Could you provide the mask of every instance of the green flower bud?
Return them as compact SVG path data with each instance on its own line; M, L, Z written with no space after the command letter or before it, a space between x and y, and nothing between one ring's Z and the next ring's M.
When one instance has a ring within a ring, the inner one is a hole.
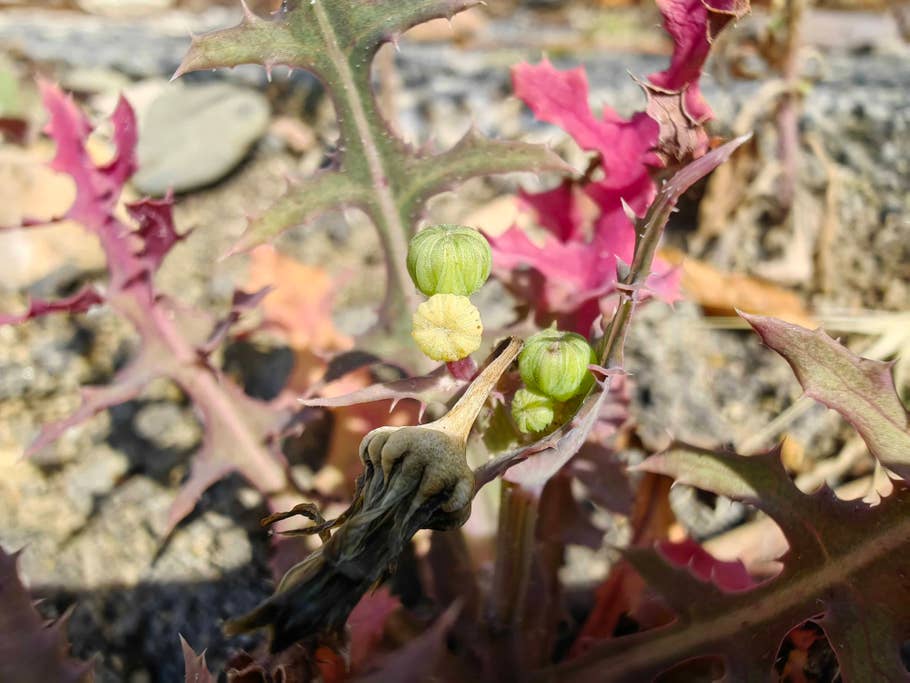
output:
M492 252L489 244L482 234L472 228L453 225L438 225L423 229L411 239L407 256L407 268L416 287L425 295L446 294L469 296L477 291L489 277L492 263Z
M520 431L525 434L541 432L551 425L554 419L555 411L555 405L553 399L525 388L521 388L514 395L511 406L511 413Z
M418 306L413 318L412 336L423 353L434 360L449 362L459 360L466 357L478 349L481 343L483 328L479 311L467 297L450 294L437 294Z
M588 390L592 386L594 378L587 366L597 361L592 349L585 338L578 334L570 332L563 332L552 328L539 332L528 339L519 356L519 372L527 387L544 395L561 402Z

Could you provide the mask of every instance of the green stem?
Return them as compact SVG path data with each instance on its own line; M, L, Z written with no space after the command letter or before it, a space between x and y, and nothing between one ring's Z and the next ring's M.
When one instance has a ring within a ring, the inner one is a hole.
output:
M380 140L381 132L377 129L384 125L373 98L363 94L371 92L370 69L354 68L343 52L330 19L321 3L314 3L313 9L325 41L326 51L341 87L332 90L342 131L342 138L347 146L346 158L365 159L375 200L370 203L370 214L379 231L386 257L388 277L385 309L397 332L402 320L408 321L418 300L406 269L407 241L410 230L397 209L389 172L383 163L389 155L384 155Z

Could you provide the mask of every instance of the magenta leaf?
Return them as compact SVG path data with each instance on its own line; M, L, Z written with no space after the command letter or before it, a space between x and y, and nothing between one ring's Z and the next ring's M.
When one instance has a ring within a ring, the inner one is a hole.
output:
M757 585L749 574L741 561L722 561L715 558L698 543L689 538L681 542L659 541L656 545L657 550L664 559L681 568L687 568L695 576L703 581L710 581L726 592L735 592L747 590Z
M48 624L33 607L33 601L19 577L17 567L18 553L8 554L0 546L0 681L20 683L90 683L93 679L93 663L79 661L70 657L65 633L68 613L54 623Z
M145 260L150 271L156 271L172 247L187 235L177 235L172 213L173 195L169 192L165 198L159 200L148 198L126 205L130 215L139 225L137 232L142 241L143 245L137 256L141 259Z
M830 337L820 329L812 331L777 319L740 313L761 337L763 342L786 359L807 395L841 414L861 435L873 456L884 466L904 478L910 478L910 424L907 411L897 393L891 373L891 364L859 357Z
M634 187L648 180L648 168L661 165L653 150L657 142L658 126L644 113L635 114L630 120L625 120L609 107L604 107L601 119L595 116L589 108L589 88L585 71L582 67L562 72L554 68L547 59L538 65L520 64L513 68L513 82L516 95L526 103L540 120L557 125L569 133L582 149L598 153L602 161L606 177L603 182L604 187L619 189Z
M53 301L37 299L30 301L28 308L24 313L16 315L8 315L0 314L0 325L16 325L41 316L57 312L78 313L85 312L94 306L105 302L102 296L93 286L86 286L72 296Z
M582 148L596 153L605 177L577 184L566 181L555 189L539 194L522 193L522 202L536 213L539 223L548 231L541 246L530 240L523 230L515 226L498 236L488 236L494 255L494 273L541 313L563 316L563 326L587 335L591 323L601 311L596 302L616 290L618 260L631 261L635 240L634 224L625 211L624 203L640 214L646 210L657 191L650 173L662 163L654 152L659 132L657 123L642 112L625 121L608 107L598 119L588 107L588 81L582 68L561 72L545 61L538 65L521 64L512 69L515 91L540 119L562 126ZM678 298L678 282L670 266L658 260L649 290L670 302ZM522 268L531 268L531 277Z
M535 213L538 224L546 230L542 244L532 240L517 226L500 235L489 237L494 254L494 273L532 307L542 323L557 318L561 326L587 335L593 319L610 307L601 302L616 290L619 262L630 263L635 242L634 224L652 202L657 189L652 174L664 165L676 166L708 152L708 137L702 125L712 116L699 91L698 80L714 37L727 23L749 11L748 0L721 0L713 3L700 0L660 0L659 5L675 47L669 68L641 83L647 97L647 109L625 120L607 106L599 117L589 108L589 86L583 68L559 71L546 60L537 65L522 64L513 68L514 90L539 119L562 127L583 149L597 155L593 161L603 172L601 179L588 172L578 181L567 181L552 190L537 194L522 193L521 202ZM679 298L679 272L657 258L642 293L653 294L670 303Z
M605 399L611 387L611 382L607 381L599 384L585 399L572 421L534 443L520 447L499 455L475 470L475 489L479 489L494 478L506 472L505 478L533 492L539 493L547 481L573 458L603 415L602 411L609 413L610 403ZM671 212L682 195L696 182L729 158L732 153L751 136L743 136L728 142L682 168L662 185L648 212L641 235L661 234ZM656 244L643 244L635 247L634 260L647 259L646 251L656 249ZM613 374L607 371L607 380Z
M675 45L669 68L651 75L641 84L648 99L646 109L647 115L659 124L660 132L657 150L663 160L671 162L699 157L707 151L709 140L703 124L713 117L713 113L701 94L699 80L714 39L727 24L750 12L749 0L656 0L664 19L664 25Z
M740 18L750 11L749 0L656 0L664 19L664 26L674 42L674 48L670 66L664 71L651 74L648 78L650 83L664 90L684 94L684 109L693 120L703 122L713 116L712 111L702 96L698 81L714 40L719 33L729 22Z
M65 419L45 426L27 452L34 453L57 439L62 433L103 410L138 396L148 382L162 376L175 382L189 395L206 429L203 444L191 467L191 474L173 506L169 520L170 529L191 510L204 489L228 473L236 470L267 494L285 489L287 480L277 444L293 413L284 402L268 404L249 397L208 361L208 356L227 335L230 327L246 311L258 304L265 292L237 293L226 319L214 325L204 312L186 307L155 291L154 274L181 237L174 226L171 195L159 200L143 199L126 206L137 227L123 223L116 213L124 185L135 169L136 123L132 108L122 97L112 117L116 152L109 164L95 165L85 146L93 128L74 102L56 87L42 81L41 92L50 118L47 129L58 146L51 167L72 177L76 187L76 199L63 217L75 220L98 237L107 259L109 278L103 301L132 323L140 337L139 351L108 386L85 388L81 408ZM0 318L0 323L18 323L41 314L59 311L81 311L103 300L94 289L87 288L75 296L55 302L33 302L26 314Z

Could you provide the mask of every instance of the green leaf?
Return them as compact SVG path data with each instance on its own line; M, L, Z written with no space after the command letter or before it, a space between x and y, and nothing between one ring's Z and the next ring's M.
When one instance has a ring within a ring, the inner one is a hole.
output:
M547 148L520 142L494 142L471 132L454 149L437 154L418 152L409 147L385 122L371 84L371 62L382 43L393 41L412 26L434 18L448 17L477 4L479 0L303 0L289 4L269 21L247 12L239 26L193 38L192 45L174 76L197 70L248 63L261 63L269 69L279 64L310 71L324 83L334 103L340 129L338 148L344 150L337 168L289 190L289 194L264 215L252 221L233 252L252 248L328 209L354 205L363 210L378 228L387 257L389 276L388 314L396 312L403 328L409 327L407 317L416 305L416 297L405 269L406 247L429 198L475 176L522 171L567 171L567 164Z
M897 393L891 373L891 364L859 357L837 342L820 329L813 331L772 318L741 314L761 337L764 343L784 357L790 365L807 395L836 411L852 424L865 441L871 453L883 466L905 478L910 478L910 428L908 424L908 414Z

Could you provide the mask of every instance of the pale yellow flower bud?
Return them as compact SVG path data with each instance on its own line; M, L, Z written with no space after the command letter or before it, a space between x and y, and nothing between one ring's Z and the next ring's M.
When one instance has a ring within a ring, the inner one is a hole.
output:
M423 353L434 360L447 362L459 360L466 357L478 349L481 343L483 328L479 311L466 296L448 294L436 294L418 307L413 317L412 336Z

